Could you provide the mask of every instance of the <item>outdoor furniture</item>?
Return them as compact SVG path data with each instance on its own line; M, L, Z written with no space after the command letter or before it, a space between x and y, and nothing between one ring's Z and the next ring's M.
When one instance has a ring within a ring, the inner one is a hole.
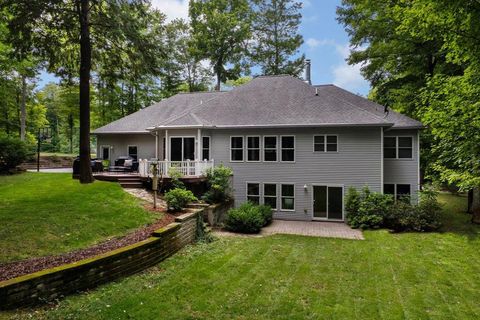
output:
M137 162L134 158L127 156L121 156L114 161L114 166L110 166L109 169L110 172L134 172L138 171L138 160Z
M90 161L92 172L101 172L103 171L103 167L102 160L100 159L94 158ZM80 165L80 159L78 155L74 160L73 163L73 173L74 175L78 175L80 173L79 169Z

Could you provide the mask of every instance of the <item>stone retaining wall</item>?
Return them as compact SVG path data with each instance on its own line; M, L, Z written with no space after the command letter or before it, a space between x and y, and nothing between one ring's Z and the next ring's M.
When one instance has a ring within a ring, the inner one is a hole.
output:
M186 245L195 241L198 227L204 225L196 220L202 218L203 214L202 209L192 211L176 218L175 222L153 232L151 237L138 243L117 249L97 256L54 268L48 269L0 282L0 309L9 309L27 306L60 298L68 294L95 287L119 278L133 274L155 265L173 254Z
M213 204L204 208L203 213L204 221L208 223L210 226L215 227L222 225L225 221L228 210L233 207L233 201L230 202L217 204Z

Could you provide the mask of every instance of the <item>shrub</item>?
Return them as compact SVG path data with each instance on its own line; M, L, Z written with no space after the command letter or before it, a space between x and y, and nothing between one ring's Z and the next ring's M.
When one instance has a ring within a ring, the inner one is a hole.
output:
M18 138L11 137L6 135L0 135L0 172L8 172L14 169L19 165L25 161L29 155L29 152L27 144Z
M182 174L177 168L173 167L169 169L168 173L171 180L171 183L172 189L185 189L185 185L184 184L180 179L182 176Z
M188 190L180 188L175 188L165 193L165 201L167 202L168 208L171 211L180 211L190 202L198 200L190 190Z
M273 217L273 213L271 207L268 205L261 205L257 206L263 218L264 222L263 226L265 226L269 225L272 221Z
M225 225L226 229L234 232L249 233L258 233L265 224L265 219L263 215L258 206L250 202L246 202L238 208L234 208L229 210L226 218Z
M361 202L361 196L359 192L354 188L350 187L347 192L346 196L345 197L345 208L347 216L347 218L350 216L355 216L358 212Z
M219 203L229 201L231 198L231 191L230 178L233 173L231 168L221 165L216 167L208 169L205 173L207 181L208 186L208 190L202 197L206 202L211 203Z
M361 194L358 194L358 192L349 190L346 200L347 216L347 223L354 228L372 229L383 227L385 219L389 214L390 207L394 202L392 196L373 192L368 189L368 187L364 187Z

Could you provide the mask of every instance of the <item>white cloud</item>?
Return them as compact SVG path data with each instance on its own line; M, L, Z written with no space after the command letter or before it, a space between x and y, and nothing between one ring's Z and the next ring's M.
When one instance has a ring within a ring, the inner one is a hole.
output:
M310 48L308 49L313 49L319 47L319 46L330 45L334 45L334 43L332 40L324 39L320 40L313 38L308 38L305 43Z
M152 6L157 9L164 13L167 17L167 22L178 18L188 19L188 8L189 0L152 0Z
M343 45L335 44L336 51L343 60L339 65L334 66L332 71L334 78L333 83L338 86L354 92L358 90L369 86L369 83L365 80L361 74L361 64L349 65L346 60L350 54L351 47L347 44L348 45Z

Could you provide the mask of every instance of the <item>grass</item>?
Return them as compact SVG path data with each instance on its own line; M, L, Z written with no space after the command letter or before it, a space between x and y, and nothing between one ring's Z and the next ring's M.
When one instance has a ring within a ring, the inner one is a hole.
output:
M144 210L137 199L123 191L118 184L98 181L92 184L82 185L77 180L73 180L70 174L32 173L26 173L18 175L0 176L0 263L35 257L62 253L89 246L111 237L121 235L132 229L139 227L154 220L155 216L148 211Z
M466 198L444 194L439 197L445 205L445 227L441 232L392 234L384 230L365 232L366 240L362 241L281 235L259 238L237 238L221 239L210 244L201 244L189 247L147 272L99 288L90 292L68 297L55 307L4 314L13 318L60 319L325 319L479 319L480 313L478 299L480 288L480 227L468 224L469 215L464 214Z

